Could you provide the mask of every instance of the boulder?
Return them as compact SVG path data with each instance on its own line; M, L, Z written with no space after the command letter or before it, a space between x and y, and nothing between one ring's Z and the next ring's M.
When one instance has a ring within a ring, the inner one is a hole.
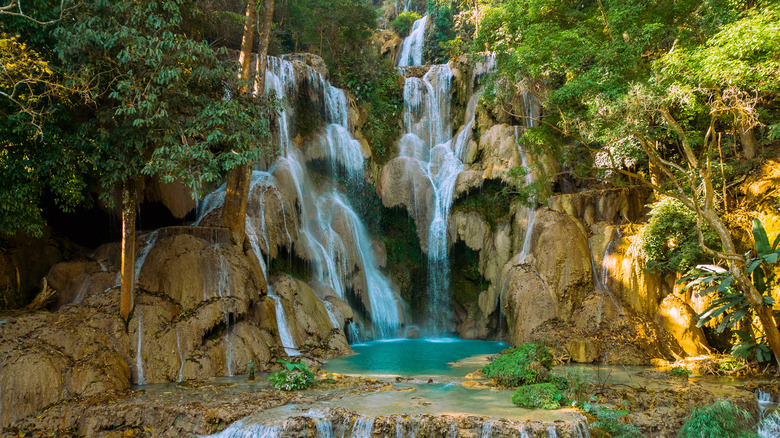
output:
M708 343L702 329L696 326L697 323L696 314L684 301L674 294L669 294L663 299L653 320L661 327L670 333L677 341L688 356L697 356L709 353Z

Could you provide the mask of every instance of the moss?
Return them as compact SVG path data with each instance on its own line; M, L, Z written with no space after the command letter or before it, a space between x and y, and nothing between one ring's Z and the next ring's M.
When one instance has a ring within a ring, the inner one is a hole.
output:
M560 390L553 383L540 383L519 387L511 397L511 401L516 405L527 408L554 409L560 408L560 402L564 397Z
M482 369L482 373L504 386L513 387L518 386L549 382L553 361L553 356L549 349L541 344L528 343L505 350L502 354Z
M493 231L500 220L507 219L511 211L511 206L521 199L517 194L511 192L507 186L498 180L489 180L484 182L481 188L476 190L472 190L455 200L453 207L454 210L464 212L475 212L480 215L483 219L489 223Z

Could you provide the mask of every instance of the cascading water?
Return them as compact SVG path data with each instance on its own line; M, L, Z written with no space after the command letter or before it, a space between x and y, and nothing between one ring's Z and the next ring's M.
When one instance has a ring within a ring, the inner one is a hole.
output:
M176 336L176 341L178 353L180 361L180 366L178 374L177 382L182 382L183 378L184 360L183 354L181 346L180 338L178 329L177 328L175 332Z
M449 301L450 264L448 254L449 244L447 231L455 184L458 175L463 169L462 155L472 135L477 104L479 99L478 92L472 95L467 105L464 126L453 138L450 110L452 90L452 71L449 65L433 66L422 78L411 77L406 79L404 90L404 112L403 116L405 132L400 142L400 156L415 159L430 181L435 195L428 235L428 270L429 274L428 297L429 331L436 336L448 332L452 311Z
M414 22L409 35L404 39L399 57L398 64L399 67L412 66L417 66L422 64L422 53L426 27L427 27L428 15L426 15Z
M258 201L254 211L248 210L247 233L252 248L267 279L267 260L271 246L280 243L270 241L266 227L266 192L273 191L281 205L288 250L305 251L303 258L309 261L313 279L327 285L337 293L340 298L345 299L347 288L357 283L363 287L371 312L371 319L375 335L381 337L395 336L401 324L400 300L393 291L388 281L378 270L371 248L372 243L358 215L334 185L326 184L325 190L316 188L312 183L305 168L305 159L297 147L291 147L291 136L288 127L293 115L292 97L296 91L294 64L282 59L269 57L266 75L266 92L272 91L286 103L277 113L275 134L281 156L266 172L254 171L250 190ZM348 104L345 92L332 86L317 72L306 65L304 72L307 86L319 96L312 101L321 102L326 125L319 136L319 143L308 147L320 149L321 154L331 165L331 176L345 176L350 184L362 184L364 159L360 143L352 137L349 130ZM300 210L297 215L299 237L294 247L287 225L284 201L280 194L279 177L291 185L296 199L291 200ZM296 348L286 322L280 299L269 291L269 295L276 301L277 317L282 342L290 354ZM205 199L199 210L198 224L201 218L224 203L224 186ZM362 278L356 282L351 263L358 268Z
M143 319L141 309L137 307L136 310L138 320L138 324L137 328L138 334L136 357L137 385L143 385L146 383L144 375L143 364L142 347Z
M526 208L526 227L524 239L519 262L522 263L526 262L528 254L531 249L530 247L534 224L536 217L536 211L533 205ZM534 184L534 180L533 174L530 169L527 155L521 145L519 139L519 127L515 125L515 139L520 157L522 166L527 170L525 177L526 188ZM529 127L533 127L532 120L528 119ZM533 197L529 200L533 203ZM529 103L528 107L531 107Z

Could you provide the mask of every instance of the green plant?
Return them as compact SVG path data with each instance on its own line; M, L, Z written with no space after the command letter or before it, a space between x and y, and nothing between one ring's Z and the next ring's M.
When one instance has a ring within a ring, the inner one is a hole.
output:
M421 18L420 14L413 11L406 11L401 13L390 23L392 27L400 37L406 37L410 32L414 22Z
M627 423L625 417L629 412L625 410L619 410L609 409L595 403L587 402L583 404L582 410L594 417L595 421L591 423L590 427L591 437L596 438L640 438L644 437L638 429L631 424Z
M750 303L744 290L736 287L739 283L738 278L730 271L717 267L710 267L705 271L692 274L680 279L678 283L690 281L683 290L685 291L693 287L705 286L702 291L696 293L700 296L715 293L719 295L698 317L697 327L719 318L723 317L715 330L720 333L727 329L732 329L747 315L760 310ZM753 219L753 235L755 243L755 257L745 256L745 273L763 301L763 306L770 307L775 303L771 293L775 285L775 272L780 254L780 234L771 245L763 225L758 219ZM771 349L766 345L763 332L756 337L744 331L735 330L738 339L731 351L732 355L743 358L747 358L753 355L760 362L771 360Z
M275 388L287 391L292 391L305 389L313 385L316 381L315 374L310 370L306 364L302 362L295 363L282 360L278 361L285 366L283 370L274 373L269 376L269 380Z
M678 433L678 438L721 437L748 438L759 437L752 429L752 416L746 411L735 406L727 401L718 401L709 406L694 409L687 418L685 423Z
M669 372L669 374L675 377L684 377L686 378L693 373L690 369L681 366L677 366L672 368Z
M659 273L686 272L694 267L698 263L704 262L708 259L700 247L697 233L695 212L688 209L679 201L669 197L661 200L651 205L650 218L640 233L640 245L642 252L647 258L647 270ZM703 232L707 244L712 247L718 238L710 227L705 226Z
M527 385L519 387L511 397L511 401L516 405L527 408L554 409L560 408L561 402L565 400L563 393L552 383L540 383L538 384Z
M584 398L588 387L591 383L590 377L587 370L580 368L576 368L567 372L566 378L567 384L565 391L568 398L580 402L585 399Z
M501 385L511 387L547 382L550 378L550 373L553 363L553 356L549 349L541 344L527 343L507 350L482 369L482 373L494 380Z

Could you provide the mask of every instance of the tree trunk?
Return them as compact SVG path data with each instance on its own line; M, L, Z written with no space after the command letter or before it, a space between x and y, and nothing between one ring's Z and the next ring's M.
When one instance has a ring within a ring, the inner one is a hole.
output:
M222 214L222 223L224 227L228 228L232 242L238 245L242 245L245 237L245 220L249 189L251 182L251 162L237 167L230 169L227 180L225 198ZM243 34L239 62L241 66L240 78L247 81L242 87L241 92L252 92L249 83L250 66L254 36L256 30L257 14L257 0L248 0L246 8L246 21Z
M135 272L135 230L136 208L136 192L135 181L127 179L122 186L122 202L121 206L122 214L122 234L121 257L121 277L120 300L120 315L126 322L134 306Z
M232 242L238 245L242 245L245 237L246 210L251 183L252 164L248 163L231 169L228 176L222 220L224 226L229 229ZM260 93L264 92L265 80L266 57L273 15L274 0L265 0L263 19L261 24L258 57L259 65L257 71L257 88ZM257 18L256 0L248 0L246 13L247 21L245 25L239 61L241 65L242 78L249 78L251 53L256 26ZM242 91L249 94L252 88L247 85Z
M747 159L751 159L755 158L758 148L758 144L756 139L752 128L746 128L739 122L738 130L742 146L743 156Z

